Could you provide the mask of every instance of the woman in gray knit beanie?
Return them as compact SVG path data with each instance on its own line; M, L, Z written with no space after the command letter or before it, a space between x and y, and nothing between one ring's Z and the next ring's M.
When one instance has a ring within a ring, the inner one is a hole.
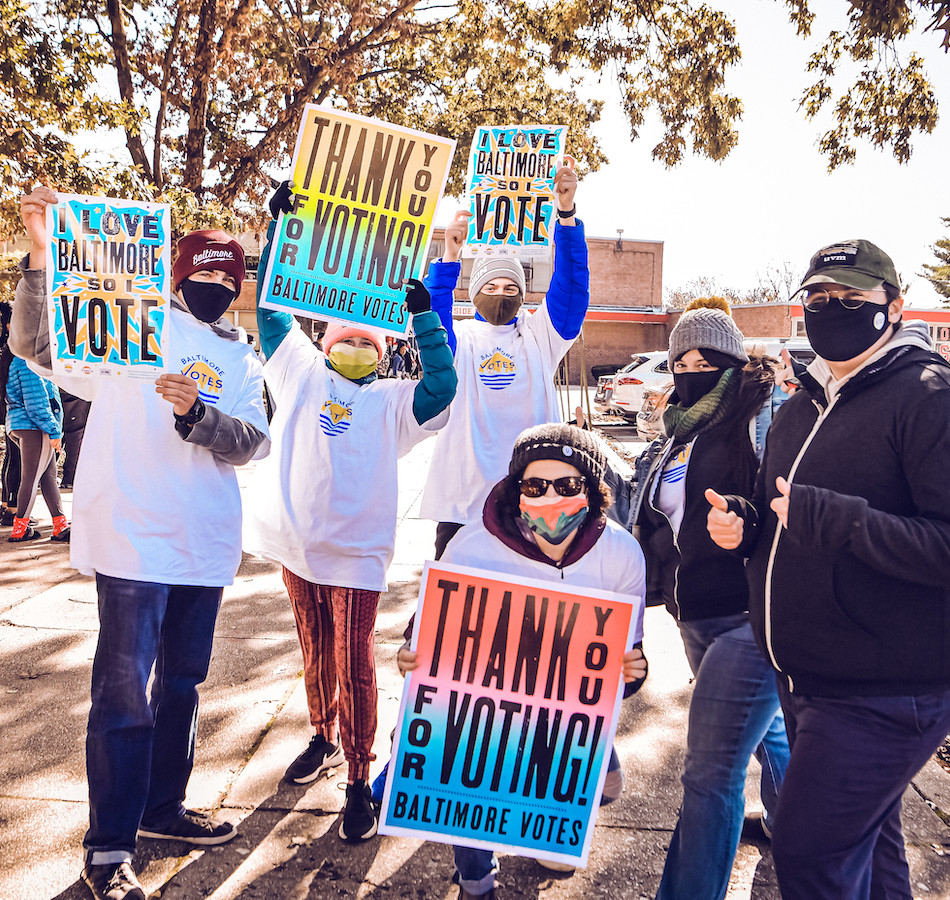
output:
M751 496L758 463L750 439L750 423L771 394L772 368L765 359L750 359L735 321L722 309L698 308L685 311L670 336L669 359L675 387L663 415L664 433L643 456L633 515L647 561L647 597L650 604L664 603L677 622L694 677L684 775L684 797L656 900L723 900L744 822L744 786L749 758L754 752L762 764L761 795L765 813L758 829L768 835L789 753L773 670L756 646L748 620L748 591L742 556L715 546L705 527L710 506L704 494L710 488L723 495Z

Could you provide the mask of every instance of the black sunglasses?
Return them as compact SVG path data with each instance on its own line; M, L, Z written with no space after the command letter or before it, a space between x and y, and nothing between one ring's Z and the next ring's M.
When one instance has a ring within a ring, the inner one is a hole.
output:
M585 476L567 476L551 480L540 478L530 478L519 480L519 486L522 494L529 497L535 498L543 496L547 491L549 485L553 485L557 494L566 497L576 496L583 491L586 481Z

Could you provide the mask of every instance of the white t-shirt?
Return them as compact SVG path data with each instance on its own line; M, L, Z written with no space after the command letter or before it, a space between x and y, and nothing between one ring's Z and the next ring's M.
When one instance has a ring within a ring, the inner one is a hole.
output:
M604 531L594 546L577 561L560 569L543 562L526 557L510 548L488 531L481 522L467 525L458 532L448 544L442 557L442 562L484 569L498 573L543 579L557 583L561 589L568 587L586 587L613 592L628 597L639 608L635 611L636 625L633 644L642 639L645 595L645 559L639 544L631 534L609 519Z
M696 438L679 448L677 452L671 455L656 481L654 506L665 514L671 525L674 536L677 536L684 516L686 479L689 461Z
M378 591L386 590L386 571L393 555L397 514L397 460L444 424L447 411L419 426L411 410L416 381L378 380L363 386L348 380L327 366L325 356L294 326L265 366L265 376L277 407L272 423L273 451L257 468L248 497L249 510L245 522L245 550L277 561L302 578L314 583Z
M75 479L70 549L71 565L84 574L100 573L112 577L166 584L219 587L231 584L241 560L241 500L234 466L220 460L206 448L186 441L176 432L172 404L157 393L153 379L57 377L53 380L68 392L92 401ZM222 339L188 313L172 308L166 322L168 337L167 370L191 375L198 381L200 398L208 405L269 433L263 403L263 381L260 363L249 344ZM257 455L266 455L269 444L265 441Z
M518 435L526 428L561 419L553 377L558 364L573 343L557 334L544 303L533 315L522 314L513 325L495 326L478 319L457 323L455 365L459 383L447 424L438 436L421 505L421 516L432 520L467 524L480 520L483 506L492 487L507 474L512 449Z

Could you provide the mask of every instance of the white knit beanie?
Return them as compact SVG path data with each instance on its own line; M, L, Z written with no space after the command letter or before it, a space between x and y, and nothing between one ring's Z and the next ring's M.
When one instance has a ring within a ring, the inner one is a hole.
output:
M509 279L517 284L523 297L526 292L526 280L523 266L518 259L511 257L478 256L474 263L469 282L469 297L473 298L487 282L500 277Z

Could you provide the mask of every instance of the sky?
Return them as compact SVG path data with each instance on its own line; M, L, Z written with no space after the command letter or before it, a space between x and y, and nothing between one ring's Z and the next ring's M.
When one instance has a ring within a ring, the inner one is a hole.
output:
M650 152L661 136L659 126L645 127L639 140L632 142L620 108L618 88L607 79L589 86L590 95L608 101L596 131L610 162L581 182L575 200L588 235L614 238L621 227L624 238L664 241L664 294L704 275L736 290L753 289L767 269L788 263L801 275L816 249L841 239L870 239L891 255L905 284L909 306L940 306L940 296L920 274L923 263L935 263L931 245L950 233L939 218L950 217L950 57L939 49L939 38L929 33L917 43L942 106L940 120L933 134L916 137L910 163L900 166L891 154L859 142L856 163L830 173L816 146L830 119L806 121L796 104L808 79L804 71L808 56L818 45L818 38L799 39L779 0L727 0L720 5L728 9L736 25L744 59L727 74L726 89L743 99L744 115L739 124L739 144L722 163L692 156L672 170L651 159ZM452 218L440 209L440 225ZM456 209L458 200L442 204ZM818 19L814 34L823 33Z

